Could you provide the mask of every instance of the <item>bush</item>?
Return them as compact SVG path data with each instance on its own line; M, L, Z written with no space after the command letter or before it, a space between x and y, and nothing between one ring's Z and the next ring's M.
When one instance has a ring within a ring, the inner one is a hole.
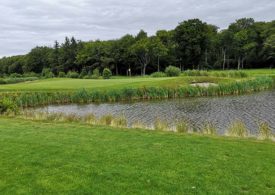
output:
M173 77L180 76L181 72L181 71L178 67L172 66L168 66L165 70L166 75L170 77Z
M67 77L70 78L79 78L79 73L73 71L69 71L67 74Z
M2 84L14 84L22 82L32 81L40 79L37 77L27 77L25 78L10 78L2 79ZM1 80L0 83L1 85Z
M26 72L28 73L24 73L23 76L24 77L39 77L40 75L34 72Z
M110 79L112 75L112 73L110 69L106 68L103 70L103 78L106 79Z
M0 79L0 85L3 84L7 84L7 83L4 79Z
M22 75L17 73L12 73L12 75L11 73L9 77L12 78L18 78L22 77Z
M98 79L100 77L100 73L98 68L97 68L93 70L93 75L92 73L91 79Z
M54 75L49 68L44 68L42 71L41 76L45 78L53 78L54 76Z
M59 78L65 78L66 77L66 73L64 72L59 72L58 75Z
M87 75L82 78L84 79L91 79L93 77L91 76Z
M83 78L88 75L88 73L86 69L84 68L83 68L79 76L81 78Z
M0 114L11 113L11 112L13 113L17 113L18 109L17 105L9 99L4 99L6 98L0 100Z
M163 72L154 72L156 73L152 73L151 76L152 77L157 78L162 77L166 77L167 75Z
M188 70L184 72L184 75L189 76L209 76L209 75L207 71L199 70Z

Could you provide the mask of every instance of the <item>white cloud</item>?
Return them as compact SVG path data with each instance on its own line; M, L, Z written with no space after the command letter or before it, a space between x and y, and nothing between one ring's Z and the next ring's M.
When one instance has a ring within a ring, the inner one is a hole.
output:
M66 35L75 37L82 40L118 38L127 33L136 33L142 28L151 34L160 29L172 29L181 21L192 18L199 18L207 22L218 26L224 28L237 19L243 17L252 17L258 20L270 21L275 19L275 4L273 0L207 0L174 0L172 1L162 0L75 0L1 0L0 7L0 56L22 54L26 53L33 47L37 45L51 45L56 40L62 41Z

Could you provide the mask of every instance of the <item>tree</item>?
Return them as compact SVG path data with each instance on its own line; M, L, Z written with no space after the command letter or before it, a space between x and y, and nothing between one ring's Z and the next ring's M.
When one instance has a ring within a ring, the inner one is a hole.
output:
M23 67L24 74L25 73L30 72L41 73L43 69L49 67L49 56L52 50L51 48L45 47L37 47L33 49L32 49L30 53L27 55L26 59L26 63Z
M133 55L135 55L141 66L141 70L142 75L146 75L146 69L154 57L159 58L167 53L167 49L165 47L160 41L158 38L154 37L149 37L151 38L145 38L141 39L134 44L131 48Z
M234 39L234 35L231 31L227 30L223 30L219 35L218 40L218 44L220 47L222 51L222 57L223 59L222 68L224 71L226 66L226 62L228 62L229 57L230 53L232 50L232 44ZM227 68L229 68L229 63L227 63L228 64Z
M153 37L151 41L152 53L153 56L157 58L157 71L160 72L160 58L166 56L168 54L168 50L158 37Z
M175 42L177 43L177 48L179 51L180 58L184 59L186 64L190 65L194 65L198 67L199 70L200 66L200 63L204 53L207 47L206 45L207 43L207 31L208 31L206 22L204 23L198 19L193 19L191 20L185 21L181 23L176 27L174 35Z
M275 34L272 35L266 39L265 43L264 44L265 58L270 65L271 69L274 66L275 62Z
M238 66L237 64L238 69L243 68L244 66L244 61L251 50L256 47L255 36L253 29L254 23L254 19L250 18L242 18L233 23L229 26L229 30L234 33L234 41L233 39L235 55L237 58Z
M59 41L55 41L54 45L53 50L50 56L50 65L51 69L53 72L53 73L57 75L58 71L59 73L59 69L58 66L59 68L60 50L60 46L58 42Z

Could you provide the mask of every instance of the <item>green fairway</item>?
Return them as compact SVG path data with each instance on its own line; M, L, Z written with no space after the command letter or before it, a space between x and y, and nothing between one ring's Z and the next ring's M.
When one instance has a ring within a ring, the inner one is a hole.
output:
M186 77L168 78L170 77L162 78L152 78L148 77L128 78L124 78L105 80L91 80L79 79L59 78L39 80L30 82L26 82L22 83L5 85L0 85L0 91L7 91L11 90L16 91L30 91L65 90L71 90L84 89L82 88L89 89L107 89L122 88L131 87L131 88L147 86L165 86L170 87L183 86L195 81L198 82L207 82L222 83L227 82L234 81L234 79L226 78L204 77Z
M55 194L60 193L69 194L90 194L94 193L101 194L111 193L118 194L168 194L202 194L238 194L242 193L253 194L275 194L275 188L275 154L275 144L270 142L262 142L254 140L243 140L227 138L208 137L157 132L128 130L124 130L107 127L94 127L82 124L72 123L57 123L35 122L14 119L0 118L0 194Z

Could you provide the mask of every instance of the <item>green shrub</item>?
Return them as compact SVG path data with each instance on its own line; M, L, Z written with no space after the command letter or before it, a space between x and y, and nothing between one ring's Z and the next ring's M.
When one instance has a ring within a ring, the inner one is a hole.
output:
M184 75L189 76L209 76L209 73L207 71L199 70L188 70L184 72Z
M87 68L83 68L79 76L79 78L83 78L88 75L88 73L86 69Z
M44 68L42 71L41 76L45 78L53 78L54 76L54 75L49 68Z
M2 84L13 84L22 82L31 81L37 80L40 78L34 77L30 77L26 78L8 78L3 80L6 82Z
M82 78L84 79L91 79L93 77L91 76L87 75Z
M23 76L24 77L39 77L40 75L34 72L26 72L28 73L24 73Z
M0 85L3 84L7 84L7 83L4 79L0 79Z
M97 68L93 70L93 75L92 73L91 79L98 79L100 77L100 73L98 68Z
M3 98L5 99L1 99L0 102L0 114L11 113L17 113L18 109L17 105L11 100L9 99Z
M112 73L110 69L106 68L103 70L103 78L106 79L110 79L112 75Z
M66 73L64 72L59 72L58 75L59 78L63 78L66 77Z
M157 78L164 77L168 76L163 72L154 72L156 73L152 73L151 76L152 77Z
M12 75L11 73L9 77L12 78L18 78L22 77L22 75L17 73L12 73Z
M70 78L79 78L79 73L78 73L74 71L70 71L67 73L67 77Z
M181 71L178 67L172 66L168 66L165 70L166 75L170 77L173 77L180 76L181 72Z

